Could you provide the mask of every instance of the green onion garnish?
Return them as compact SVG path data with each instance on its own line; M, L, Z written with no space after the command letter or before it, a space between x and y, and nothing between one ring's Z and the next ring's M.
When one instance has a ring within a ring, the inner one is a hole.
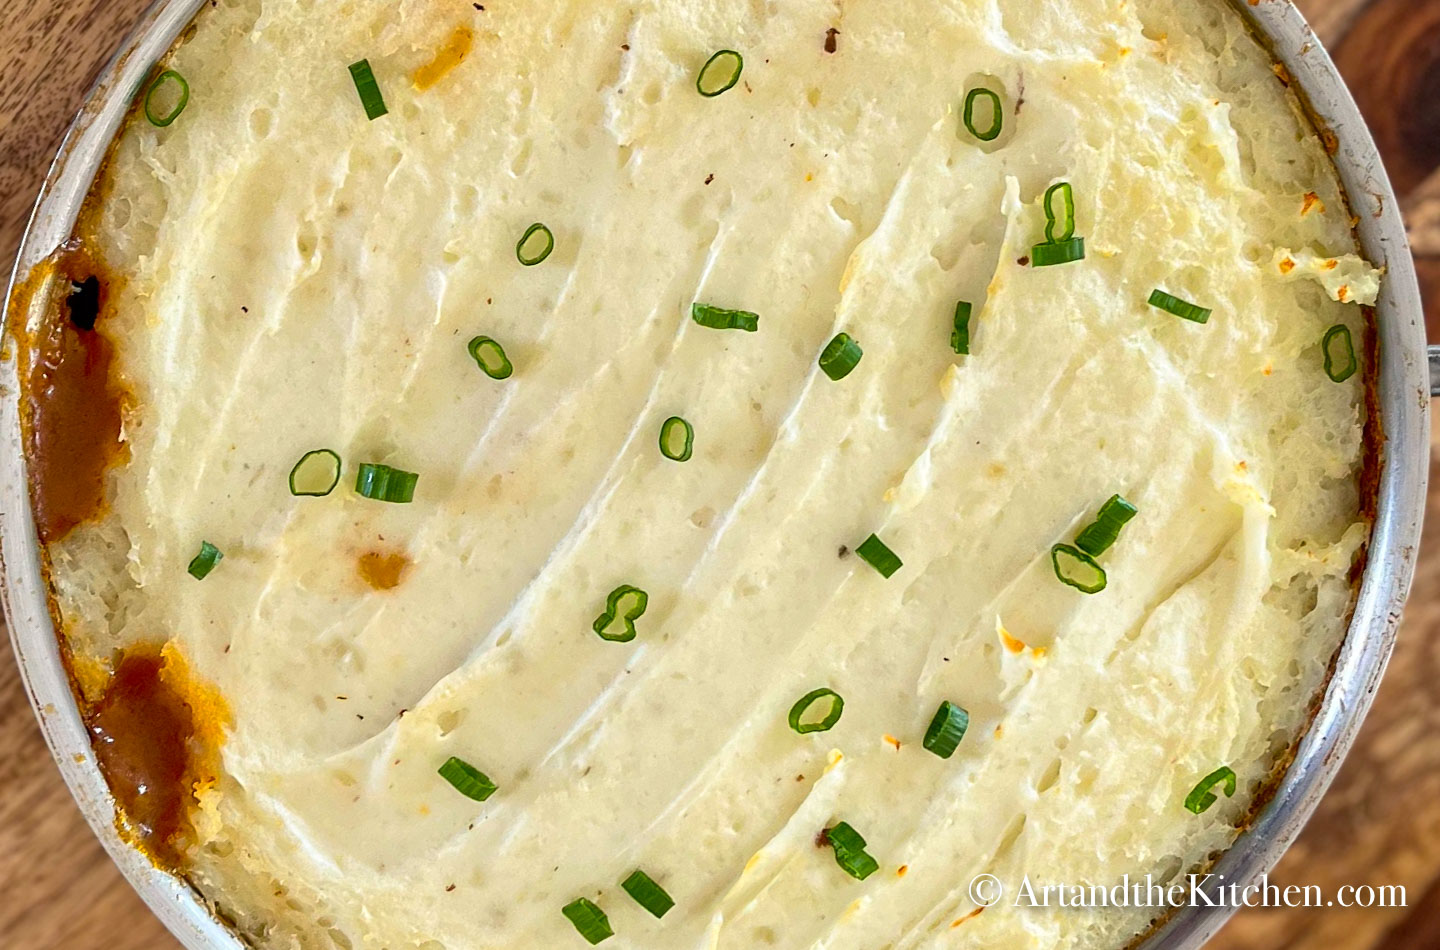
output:
M1201 307L1169 294L1159 289L1155 289L1148 300L1150 305L1186 320L1200 324L1206 324L1212 314L1211 309Z
M1137 515L1138 510L1120 495L1115 494L1103 504L1094 522L1082 530L1076 538L1076 547L1092 557L1098 557L1112 546L1118 538L1122 528Z
M204 580L223 558L223 553L208 541L202 541L200 552L190 562L187 569L189 574L198 580Z
M570 920L577 930L591 945L595 945L611 937L614 933L606 915L597 905L585 898L579 898L564 907L561 912Z
M1058 182L1046 191L1043 202L1047 223L1045 231L1046 241L1033 247L1031 256L1033 267L1053 266L1085 259L1084 239L1075 237L1075 206L1072 186L1067 182ZM1057 195L1059 199L1060 207L1058 213L1055 207ZM1060 225L1060 234L1056 234L1056 225Z
M387 114L388 110L368 58L352 64L349 68L354 83L368 118L372 121Z
M956 306L951 337L951 348L956 354L968 355L970 351L970 322L972 314L972 303L964 301L959 301Z
M951 757L966 733L969 722L969 716L966 710L946 700L941 703L928 727L922 743L924 748L945 760Z
M371 463L362 463L359 468L356 483L356 492L367 498L390 503L410 503L413 499L418 478L418 474L395 469L387 465Z
M525 266L535 266L547 259L553 251L555 244L553 233L545 224L537 222L528 227L516 245L516 255L520 263Z
M163 128L172 124L187 107L190 97L190 87L184 77L174 70L165 70L151 83L144 100L144 110L147 120L154 126ZM179 86L179 96L175 105L167 112L157 113L155 99L162 87L169 82Z
M657 918L662 918L674 905L674 901L669 894L643 871L636 869L620 885L641 907Z
M888 579L896 573L903 565L902 560L875 535L873 534L856 548L856 554L884 577Z
M1222 766L1202 779L1189 794L1184 803L1186 808L1193 813L1200 814L1206 811L1218 800L1213 790L1223 784L1225 797L1233 797L1237 787L1237 775L1229 766Z
M628 642L636 638L637 633L635 621L646 612L648 604L648 593L631 585L623 585L613 590L608 596L605 611L595 619L592 628L602 639L612 642Z
M470 764L456 757L452 757L438 769L438 774L451 784L456 790L469 799L483 803L497 791L498 787L490 778Z
M836 850L835 855L837 864L851 876L862 881L879 869L879 864L869 853L862 851L857 852Z
M969 92L965 100L963 120L967 130L978 139L985 142L993 141L1000 135L1003 128L1003 109L1000 96L992 90L982 87L977 87ZM974 120L975 104L982 98L990 103L992 112L990 125L983 129L977 127Z
M690 423L681 417L675 416L666 419L661 428L659 438L660 451L668 459L679 462L689 461L693 454L694 430Z
M692 306L692 317L695 322L708 328L722 330L741 330L754 333L758 328L759 314L747 311L725 309L695 302Z
M879 866L877 861L865 851L866 840L846 822L840 822L825 832L825 838L832 846L837 864L853 877L862 881L875 872Z
M743 70L743 56L734 50L722 49L711 56L700 70L696 80L697 91L704 97L715 97L729 90L737 84Z
M789 712L788 721L791 728L800 735L828 731L836 725L843 714L844 700L836 691L826 688L818 688L806 694L792 706ZM826 699L830 700L829 709L822 719L805 721L806 716L812 706Z
M855 829L846 822L842 821L826 831L826 839L836 850L857 851L862 851L866 848L867 842Z
M1035 245L1032 249L1031 259L1034 267L1043 267L1059 265L1082 260L1086 257L1084 238L1074 238L1060 243Z
M289 477L289 487L292 495L318 497L329 495L337 485L341 474L341 460L338 454L328 449L317 449L306 453L291 470Z
M832 381L839 381L849 375L859 363L863 355L863 349L847 334L842 332L835 336L826 346L819 357L819 366Z
M1352 336L1348 327L1342 324L1337 324L1328 330L1323 339L1325 373L1335 382L1340 383L1346 381L1357 372L1359 365L1354 349Z
M1056 544L1051 551L1052 563L1055 574L1064 583L1087 594L1099 593L1106 588L1108 581L1104 569L1089 555L1075 547L1067 544Z
M1053 244L1063 243L1072 239L1075 231L1075 206L1072 186L1067 182L1060 182L1048 188L1043 201L1044 211L1047 217L1046 236L1046 243ZM1061 200L1060 214L1055 213L1054 200L1057 194ZM1062 232L1057 238L1055 230L1057 224L1062 224Z
M468 343L468 352L485 374L493 379L500 380L507 379L513 374L514 368L500 343L487 336L477 336Z

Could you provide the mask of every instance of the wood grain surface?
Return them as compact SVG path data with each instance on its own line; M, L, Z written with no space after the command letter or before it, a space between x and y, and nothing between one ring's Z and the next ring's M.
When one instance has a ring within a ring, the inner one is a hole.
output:
M1228 950L1421 950L1440 947L1440 637L1440 469L1432 458L1432 488L1423 551L1398 650L1361 738L1319 811L1273 876L1277 884L1318 884L1328 897L1342 885L1404 885L1409 906L1395 909L1254 909L1239 914L1211 946ZM0 948L8 950L174 950L178 947L114 870L79 815L50 760L18 678L7 641L0 651ZM1440 341L1440 0L1297 0L1339 63L1376 134L1406 214L1424 290L1431 340ZM41 178L85 89L149 0L4 0L0 31L0 260L8 267Z

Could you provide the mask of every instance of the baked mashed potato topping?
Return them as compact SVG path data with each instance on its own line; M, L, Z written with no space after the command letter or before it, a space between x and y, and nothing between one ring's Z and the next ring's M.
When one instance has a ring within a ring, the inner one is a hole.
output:
M624 946L664 948L1119 947L1148 929L1158 910L975 907L966 884L983 871L1008 882L1105 884L1187 871L1229 846L1302 730L1349 617L1351 569L1368 536L1360 485L1365 373L1352 371L1381 275L1358 257L1346 203L1321 143L1237 14L1220 0L788 0L784 3L218 0L166 62L190 92L176 116L176 80L127 126L95 197L90 250L114 276L100 325L124 399L123 453L109 469L105 512L49 543L58 609L91 697L126 654L160 647L225 716L214 769L194 785L182 871L257 947L452 950L583 946L613 930Z

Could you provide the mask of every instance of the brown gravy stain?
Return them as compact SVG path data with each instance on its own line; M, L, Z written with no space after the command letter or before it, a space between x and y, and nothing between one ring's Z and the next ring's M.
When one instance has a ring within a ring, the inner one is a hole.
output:
M400 585L411 562L404 553L385 553L378 551L369 551L359 556L357 563L357 571L366 584L378 591L390 590Z
M121 834L162 868L176 871L186 865L186 851L196 838L190 817L197 804L197 793L213 785L218 771L219 725L229 718L217 693L192 681L179 654L170 647L139 646L121 656L101 697L84 713L98 763L115 798Z
M422 92L434 86L467 58L472 50L474 42L474 32L468 26L462 25L454 29L447 40L436 52L432 60L416 69L412 75L412 83L415 89Z
M94 276L100 282L100 313L103 320L109 281L78 244L69 245L37 267L11 298L12 314L26 314L35 296L58 284L50 311L32 336L19 326L11 328L20 356L20 374L25 397L21 414L30 473L32 503L40 537L46 544L60 540L78 525L99 517L105 510L106 471L125 454L121 439L122 395L112 378L113 346L100 330L80 328L71 321L66 302L70 283L80 283Z

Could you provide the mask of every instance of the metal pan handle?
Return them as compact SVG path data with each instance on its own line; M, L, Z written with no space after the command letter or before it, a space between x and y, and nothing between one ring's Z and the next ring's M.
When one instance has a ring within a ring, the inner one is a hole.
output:
M1430 345L1428 349L1428 356L1431 396L1440 396L1440 345Z

